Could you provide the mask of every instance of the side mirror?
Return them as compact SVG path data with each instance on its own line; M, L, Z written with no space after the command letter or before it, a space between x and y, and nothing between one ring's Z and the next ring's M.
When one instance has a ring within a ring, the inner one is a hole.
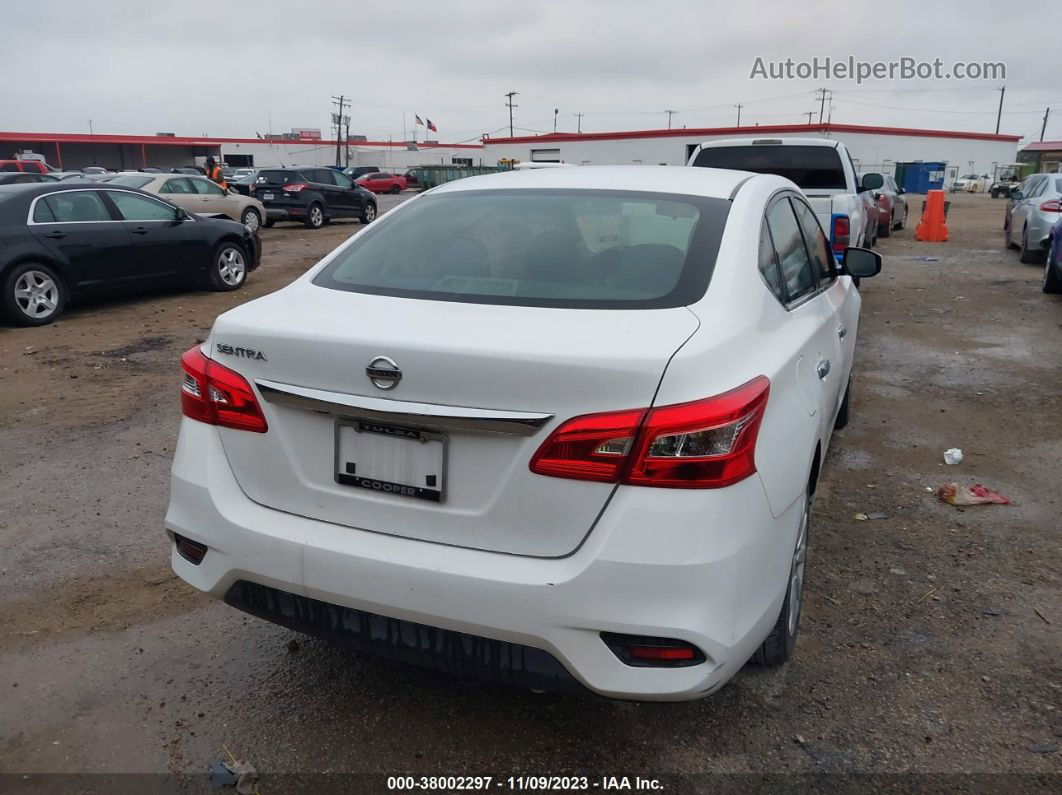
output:
M884 184L884 177L879 173L872 173L874 172L864 174L861 181L861 185L864 190L875 190L881 188Z
M179 222L188 219L189 215L187 211L183 208L179 207L174 207L174 220Z
M876 275L881 271L882 260L881 255L866 248L848 247L844 253L841 264L842 272L854 278L868 278Z
M1015 189L1010 192L1010 198L1015 200L1019 200L1023 197L1020 190Z

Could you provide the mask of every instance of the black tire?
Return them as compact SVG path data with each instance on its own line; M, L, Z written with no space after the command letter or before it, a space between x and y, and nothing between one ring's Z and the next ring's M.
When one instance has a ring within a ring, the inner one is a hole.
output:
M233 291L244 286L249 268L247 254L239 243L231 241L225 241L218 245L214 251L208 268L207 279L207 285L210 290L217 291Z
M834 429L842 429L848 425L850 413L850 402L851 380L850 378L834 423Z
M320 203L314 202L308 207L306 216L304 222L305 228L315 229L319 229L324 226L326 220L323 207Z
M261 215L258 210L252 207L246 208L241 217L241 222L246 226L251 226L255 232L260 228L263 222Z
M1004 227L1004 237L1005 249L1010 250L1019 248L1019 246L1013 242L1009 222L1009 213L1007 218L1005 218Z
M17 265L8 271L3 280L3 293L0 303L4 314L15 324L21 326L43 326L51 323L60 317L65 308L67 292L64 282L52 268L40 263L27 262Z
M363 224L368 224L373 222L377 216L377 207L374 201L366 204L364 209L360 217L360 222Z
M389 188L389 193L395 195L399 194L401 192L401 188L396 184Z
M271 219L267 218L262 225L267 228L271 228L275 225L276 221L275 219Z
M793 656L799 630L799 623L802 601L807 542L810 523L811 494L809 489L805 496L804 510L801 519L801 523L786 584L786 594L778 618L767 637L754 654L751 661L759 665L768 666L777 666L783 664ZM793 584L799 576L799 585Z
M1046 294L1062 294L1062 269L1054 262L1054 258L1049 256L1045 265L1045 271L1042 286L1042 292Z
M1038 249L1030 249L1028 241L1027 227L1023 228L1022 237L1020 248L1019 261L1025 264L1034 264L1043 261L1043 252Z

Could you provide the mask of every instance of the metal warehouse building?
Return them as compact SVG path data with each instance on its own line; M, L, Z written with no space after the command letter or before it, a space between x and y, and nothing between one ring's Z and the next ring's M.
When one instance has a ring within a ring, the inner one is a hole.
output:
M564 162L577 165L640 164L684 165L694 147L702 141L723 138L828 137L846 143L859 170L895 173L897 163L945 162L945 184L968 172L994 176L996 167L1015 162L1020 136L970 132L836 124L741 127L546 134L536 136L483 139L482 143L449 144L436 142L352 141L340 145L343 161L355 165L373 165L387 171L401 171L419 165L495 165L502 160ZM102 135L0 132L0 160L28 151L41 155L56 168L75 170L95 164L110 169L132 169L200 164L209 155L235 166L327 165L336 162L336 141L320 140Z
M735 138L825 137L839 140L847 146L859 171L894 172L897 163L931 161L946 163L945 183L965 173L994 175L995 166L1014 163L1020 136L969 132L831 124L630 131L574 134L564 133L525 137L484 139L485 161L510 158L522 161L563 162L579 165L617 164L683 165L697 144L710 139Z

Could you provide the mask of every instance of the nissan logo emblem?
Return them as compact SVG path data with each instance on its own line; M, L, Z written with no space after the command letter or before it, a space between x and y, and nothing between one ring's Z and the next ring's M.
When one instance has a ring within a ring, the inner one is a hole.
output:
M372 360L366 368L366 374L374 386L382 390L389 390L397 386L402 377L402 373L395 361L386 356L378 356Z

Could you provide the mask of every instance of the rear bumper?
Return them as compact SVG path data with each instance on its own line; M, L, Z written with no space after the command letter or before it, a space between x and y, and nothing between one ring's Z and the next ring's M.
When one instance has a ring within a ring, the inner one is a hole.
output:
M184 418L173 467L166 528L210 547L198 567L172 552L173 570L194 587L234 602L233 586L244 580L312 601L295 601L288 615L273 609L256 613L285 625L342 640L319 629L333 629L342 608L447 633L436 637L470 637L501 654L515 647L531 647L555 659L580 685L608 697L665 700L693 699L714 691L738 671L767 635L781 608L801 507L798 503L773 518L758 476L725 489L708 491L620 488L583 545L566 559L539 559L457 548L353 529L269 509L246 498L234 478L215 428ZM693 643L707 656L706 662L682 668L632 667L621 662L600 637L602 632L673 638ZM391 656L424 665L425 648L420 643ZM443 661L433 667L480 675L472 666ZM538 686L514 674L504 674L512 684ZM295 617L331 616L296 623Z

